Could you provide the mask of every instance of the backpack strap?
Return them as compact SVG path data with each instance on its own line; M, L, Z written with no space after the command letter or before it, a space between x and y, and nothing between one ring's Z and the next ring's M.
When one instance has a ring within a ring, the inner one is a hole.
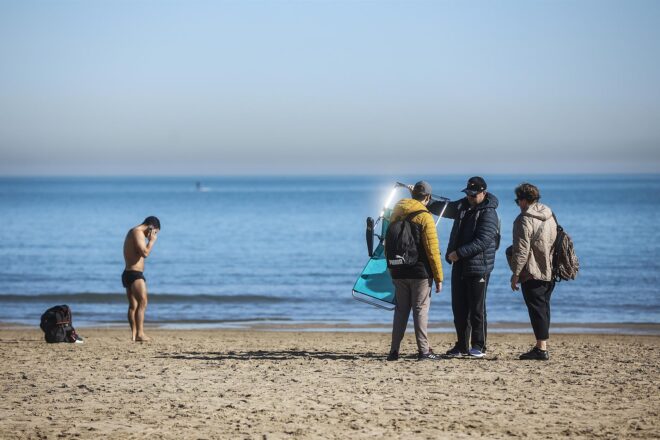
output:
M418 210L407 215L405 218L406 221L410 221L414 218L421 213L428 212L430 211L426 210Z
M552 216L555 221L557 228L558 231L563 231L563 228L559 223L556 216L555 215L554 210L552 213Z

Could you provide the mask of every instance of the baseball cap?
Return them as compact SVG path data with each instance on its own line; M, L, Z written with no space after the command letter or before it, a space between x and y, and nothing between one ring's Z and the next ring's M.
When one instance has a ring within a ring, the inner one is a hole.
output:
M425 195L429 195L432 193L432 189L430 184L428 182L424 181L418 181L414 186L413 190L413 194Z
M461 191L467 194L473 196L487 189L487 185L485 181L482 177L478 176L474 176L468 180L466 188Z

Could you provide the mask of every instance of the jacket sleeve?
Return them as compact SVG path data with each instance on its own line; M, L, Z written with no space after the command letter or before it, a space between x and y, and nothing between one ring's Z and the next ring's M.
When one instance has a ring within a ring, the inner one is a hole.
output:
M448 243L447 249L445 255L445 259L451 266L452 262L451 261L447 259L447 257L451 252L455 251L456 243L456 237L458 233L458 222L455 220L452 226Z
M485 251L496 239L498 224L497 216L494 209L485 209L478 220L473 240L470 242L463 245L456 250L457 254L460 258L465 258L473 256Z
M433 218L430 214L421 214L422 230L422 238L427 257L433 273L433 277L436 282L443 282L443 274L441 258L439 247L439 242L435 225Z
M531 246L532 228L532 222L527 220L524 216L520 216L514 221L513 230L512 263L512 270L514 275L519 276L527 263Z
M437 216L439 216L446 204L445 210L442 215L443 218L456 219L458 212L458 207L461 201L460 200L456 201L432 201L427 207L430 212Z

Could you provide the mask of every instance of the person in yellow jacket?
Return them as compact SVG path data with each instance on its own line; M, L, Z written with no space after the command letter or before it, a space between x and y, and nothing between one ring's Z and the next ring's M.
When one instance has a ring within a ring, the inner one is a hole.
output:
M391 223L405 218L418 211L423 211L409 219L412 223L420 225L420 241L418 245L418 262L411 266L389 268L395 289L396 303L393 321L391 348L387 360L393 361L398 359L400 343L405 333L410 312L412 309L418 353L418 360L435 360L440 358L430 348L427 335L428 314L430 306L431 290L435 281L436 294L442 290L443 275L439 243L435 222L427 207L431 197L431 185L424 181L420 181L413 186L412 193L412 198L405 198L399 201L392 211Z

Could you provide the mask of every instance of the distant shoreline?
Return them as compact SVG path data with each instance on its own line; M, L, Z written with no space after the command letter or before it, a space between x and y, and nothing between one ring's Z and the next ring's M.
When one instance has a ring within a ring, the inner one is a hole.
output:
M182 320L180 321L151 321L146 323L148 327L156 329L187 331L199 330L222 331L235 330L273 332L316 332L331 333L335 332L348 333L389 333L391 328L389 323L308 322L303 321L297 322L277 320L246 320L224 321ZM656 336L660 335L660 323L557 323L551 325L551 333L568 334L644 335ZM489 322L488 326L489 332L501 334L505 333L520 334L532 333L530 324L518 322ZM74 321L74 326L79 329L90 330L117 329L128 325L123 322L89 322L82 320ZM452 322L435 322L429 324L429 333L454 333L454 327ZM34 329L38 324L33 325L22 323L0 322L0 330L21 329ZM409 323L409 333L413 328L412 323Z

